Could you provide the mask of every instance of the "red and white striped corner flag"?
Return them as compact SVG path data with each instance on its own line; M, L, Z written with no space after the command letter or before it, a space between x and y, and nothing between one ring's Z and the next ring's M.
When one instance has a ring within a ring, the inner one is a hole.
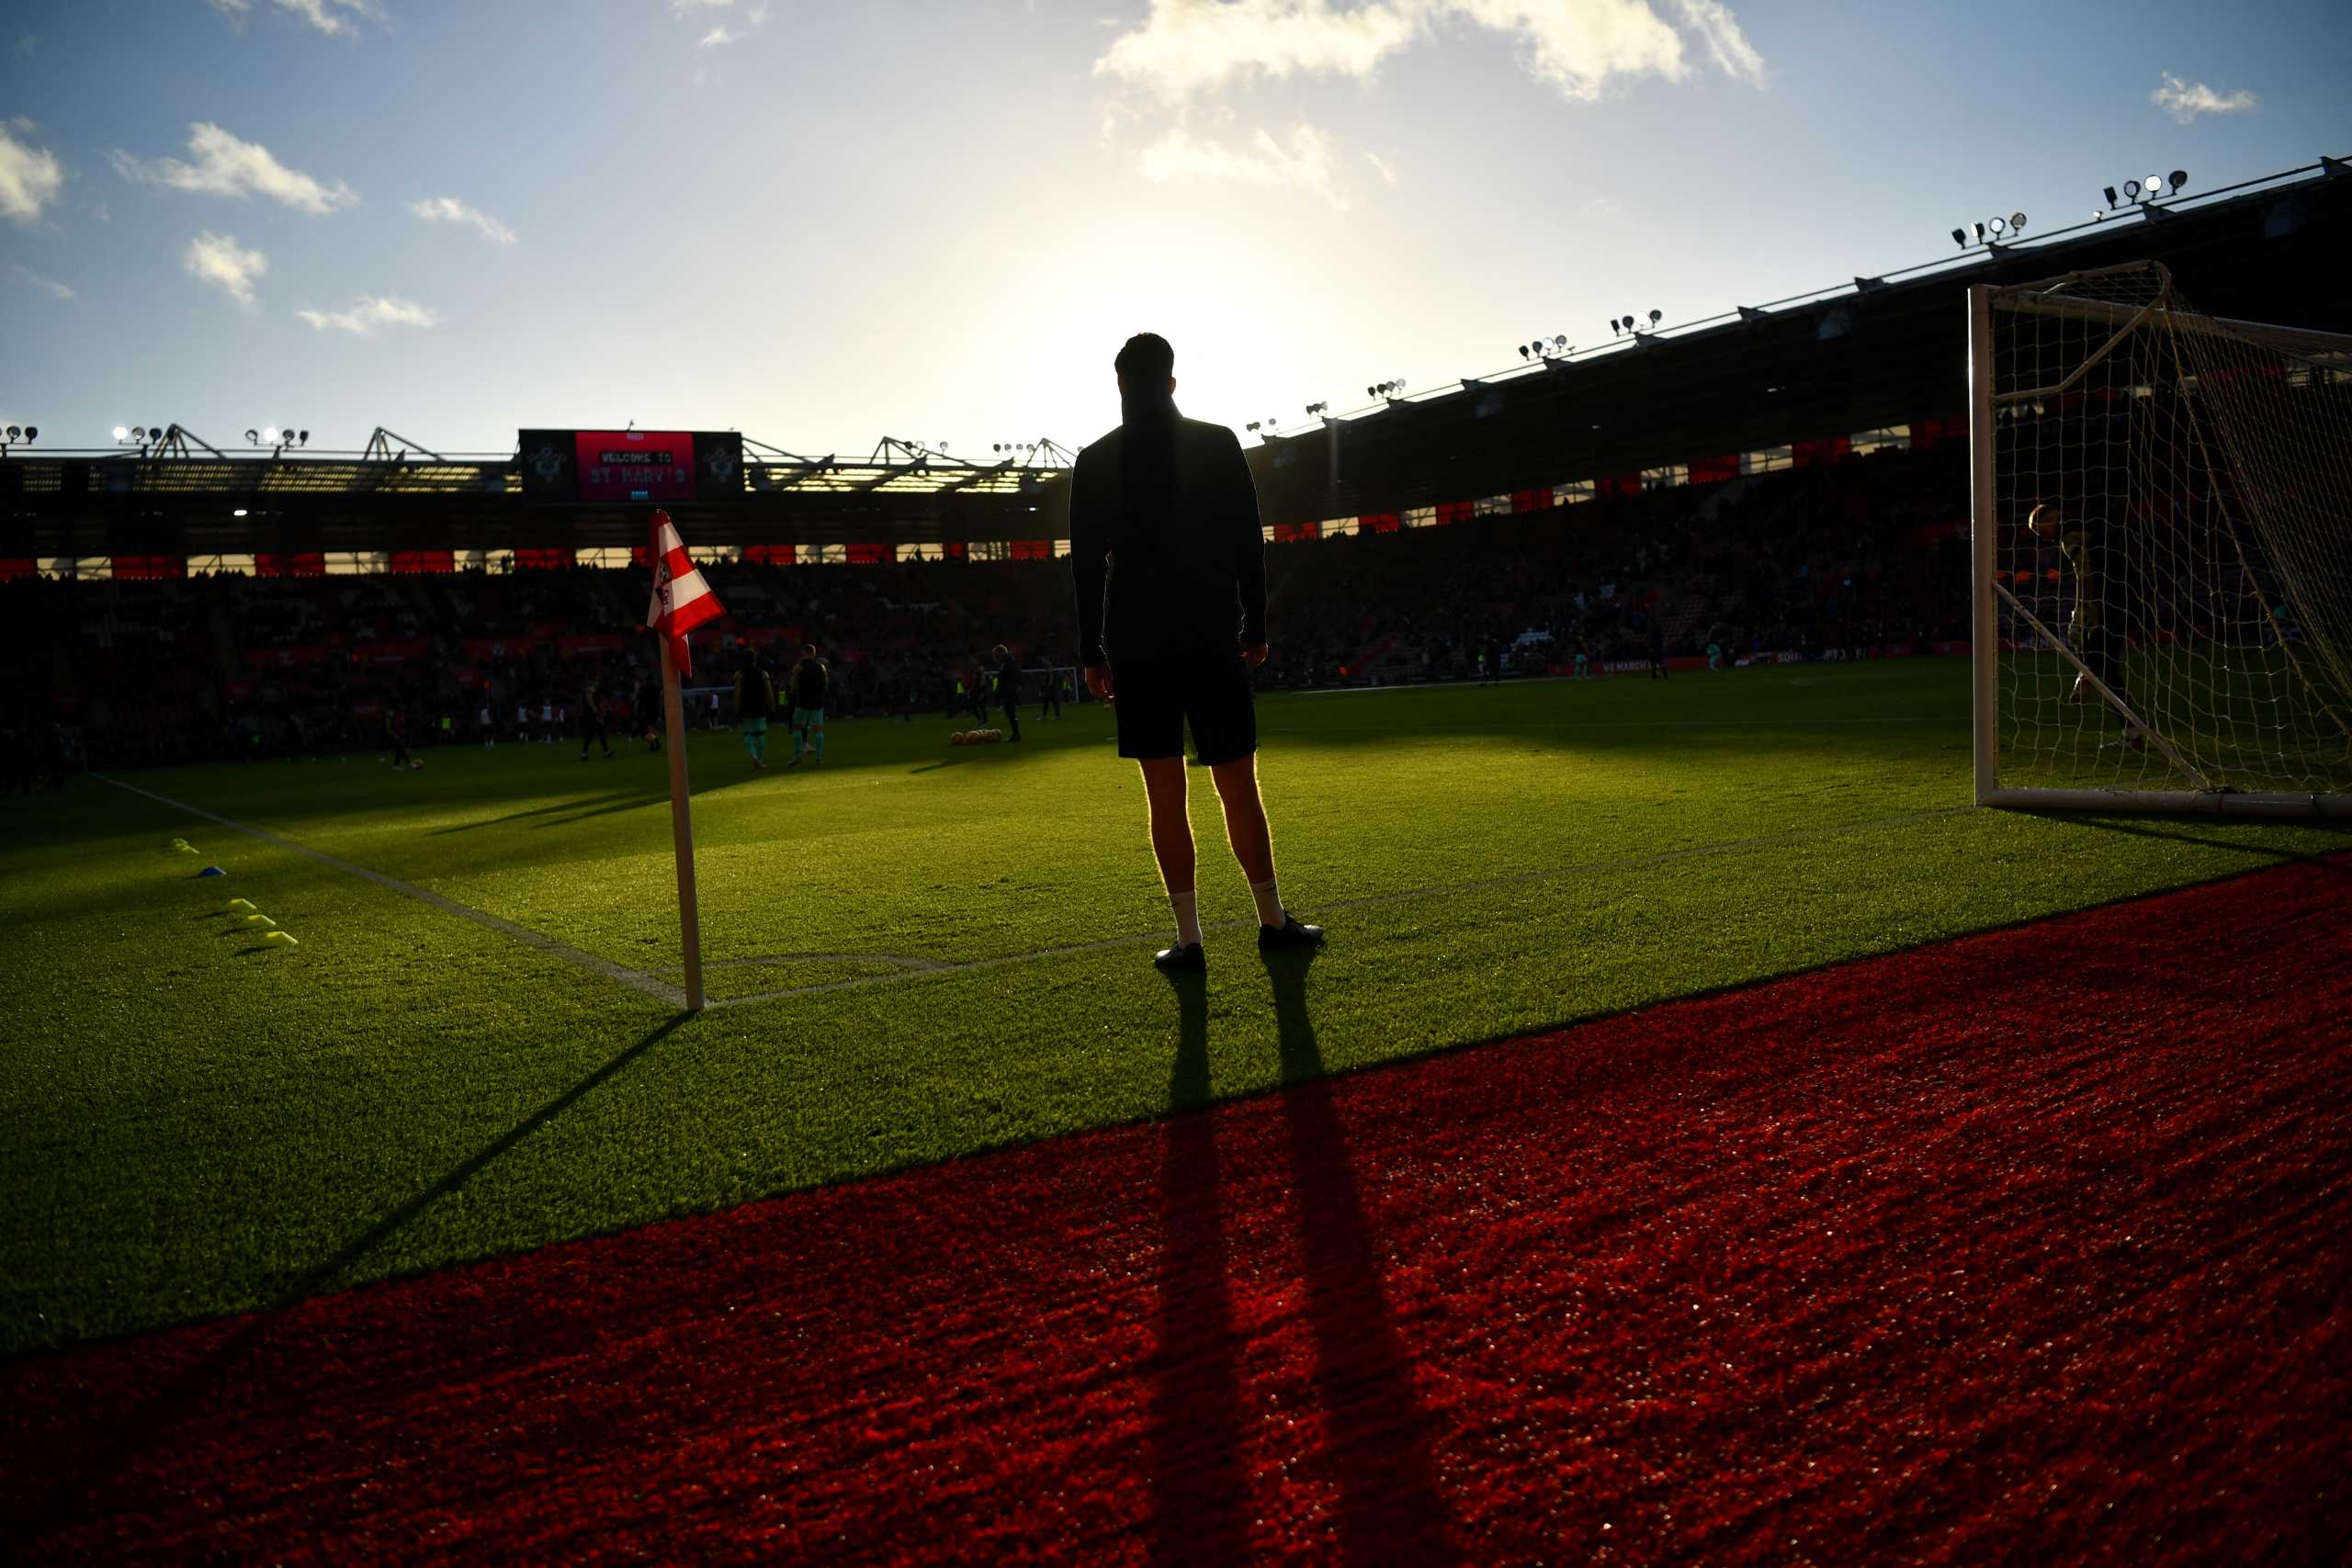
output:
M684 1003L689 1011L700 1012L705 1004L686 756L687 737L680 680L692 670L688 635L694 627L722 614L719 602L692 560L666 511L652 513L653 591L647 624L661 639L661 658L684 976Z
M691 676L692 669L688 635L693 628L722 614L722 606L691 558L667 512L656 509L651 517L651 550L654 566L652 590L647 625L669 641L676 668L682 675Z

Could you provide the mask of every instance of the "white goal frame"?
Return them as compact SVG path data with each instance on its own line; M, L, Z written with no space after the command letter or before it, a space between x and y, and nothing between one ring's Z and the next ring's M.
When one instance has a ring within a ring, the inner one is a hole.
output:
M2169 309L2170 279L2149 263L2075 274L2022 286L1972 285L1967 292L1971 447L1971 627L1974 799L1979 806L2018 809L2158 812L2236 817L2352 817L2352 794L2271 793L2217 788L2159 732L2147 727L2058 635L2011 592L2002 571L1998 418L2001 406L2060 398L2131 333L2162 314L2164 331L2216 333L2298 355L2341 357L2352 352L2352 337L2242 321L2207 317ZM2002 778L2002 619L2006 613L2029 626L2046 649L2068 663L2123 720L2143 732L2149 751L2169 765L2177 787L2024 787ZM1998 388L1995 332L1996 299L2000 308L2115 327L2106 345L2046 386ZM2165 276L2165 290L2154 303L2140 306L2068 295L2069 287L2133 271Z

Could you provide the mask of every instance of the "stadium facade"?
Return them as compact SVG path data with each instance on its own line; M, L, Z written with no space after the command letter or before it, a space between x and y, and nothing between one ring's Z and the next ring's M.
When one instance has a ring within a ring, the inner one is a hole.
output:
M1891 446L1966 440L1964 293L1971 283L2005 284L2143 259L2162 262L2199 306L2216 314L2352 331L2352 302L2340 283L2352 236L2352 164L2329 160L2206 195L2151 204L2032 241L1970 248L1950 259L1667 330L1620 335L1600 349L1543 361L1408 400L1386 399L1300 434L1271 435L1250 453L1271 538L1301 539L1534 511L1665 484L1701 484ZM337 570L438 571L471 564L613 562L642 544L643 507L535 486L522 438L508 456L458 459L382 441L370 454L218 453L173 429L166 439L107 451L13 451L0 461L0 572L165 577L232 563L268 575ZM735 471L668 505L697 546L773 561L879 561L934 555L1035 559L1066 549L1066 469L1028 451L980 464L887 440L865 458L798 456L744 440Z

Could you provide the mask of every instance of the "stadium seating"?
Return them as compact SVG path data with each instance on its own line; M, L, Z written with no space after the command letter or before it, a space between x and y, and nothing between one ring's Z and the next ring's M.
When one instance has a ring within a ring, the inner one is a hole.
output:
M1650 620L1661 620L1668 656L1691 659L1713 642L1733 660L1948 649L1966 637L1964 449L1951 444L1488 517L1440 508L1447 525L1271 545L1267 555L1274 655L1261 681L1283 687L1465 678L1488 647L1519 676L1565 670L1581 647L1598 670L1646 660ZM472 740L485 703L506 731L517 705L563 705L575 733L581 696L593 678L616 728L627 728L653 653L641 633L647 584L638 570L575 568L510 572L255 578L226 573L151 581L21 580L0 585L12 667L47 674L13 694L12 732L33 736L61 723L76 752L107 765L372 749L387 704L405 709L414 741ZM948 560L839 566L718 560L706 570L729 613L698 645L696 682L722 686L753 655L782 668L803 642L818 643L836 668L835 706L846 715L937 711L999 640L1034 666L1074 661L1068 568L1054 560Z

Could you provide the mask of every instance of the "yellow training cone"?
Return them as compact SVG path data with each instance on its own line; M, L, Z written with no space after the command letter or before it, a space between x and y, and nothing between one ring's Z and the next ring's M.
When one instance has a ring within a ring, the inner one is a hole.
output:
M274 930L266 934L263 940L267 943L291 947L299 945L299 942L289 933L283 931Z
M246 898L239 897L229 900L226 907L229 911L250 913L255 912L257 907Z
M243 923L248 927L276 928L276 921L266 915L255 913L245 917Z

